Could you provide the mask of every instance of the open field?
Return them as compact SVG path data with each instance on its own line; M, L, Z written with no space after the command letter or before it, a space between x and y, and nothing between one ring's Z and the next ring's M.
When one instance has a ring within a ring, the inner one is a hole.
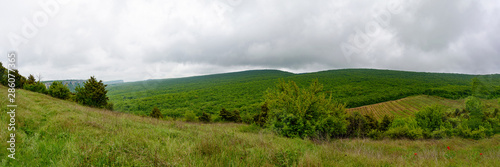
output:
M16 115L17 130L16 147L16 160L7 159L6 142L0 143L1 166L193 166L340 166L493 166L500 163L500 135L488 139L474 140L456 138L439 140L383 140L377 141L366 139L347 139L318 142L308 140L279 137L270 132L246 125L226 123L202 124L160 120L81 106L72 102L64 101L44 95L23 90L18 90L18 111ZM0 128L0 140L7 141L8 128ZM7 114L0 114L1 119L0 123L7 126L9 118ZM6 108L6 99L2 98L0 102L3 112ZM6 88L0 85L0 94L6 97ZM445 148L451 147L450 152Z
M413 116L415 112L419 111L426 107L434 105L440 105L444 106L448 110L453 110L457 109L461 110L465 108L464 99L454 100L444 98L435 96L421 95L413 96L397 100L385 102L359 107L347 109L347 112L359 112L364 115L367 114L373 114L376 118L381 119L384 115L388 115L398 117L402 117ZM483 100L483 101L488 109L500 108L498 102L494 99L492 100Z

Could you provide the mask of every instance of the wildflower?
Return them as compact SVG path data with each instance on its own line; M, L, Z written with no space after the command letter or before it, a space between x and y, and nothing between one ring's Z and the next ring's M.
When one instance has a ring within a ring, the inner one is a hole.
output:
M450 150L450 147L448 145L447 149Z
M481 152L480 155L483 155Z
M417 153L414 153L414 155L417 155Z

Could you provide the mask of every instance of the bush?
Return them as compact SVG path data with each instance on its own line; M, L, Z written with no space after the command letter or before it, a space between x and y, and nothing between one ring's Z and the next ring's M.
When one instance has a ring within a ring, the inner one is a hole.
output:
M328 117L322 120L316 127L319 133L319 135L324 137L331 138L339 136L346 134L347 130L347 126L348 122L344 118L329 116Z
M160 110L156 107L155 106L150 114L151 117L156 118L162 118L163 116Z
M431 132L439 128L443 125L443 121L445 118L443 107L435 105L431 107L427 107L422 110L415 113L415 119L420 127L428 132Z
M219 114L219 115L223 121L235 122L238 123L242 121L239 111L236 110L232 112L227 111L225 108L222 108L222 109Z
M292 114L288 114L280 118L280 120L274 121L274 128L277 132L279 134L283 136L293 138L298 137L302 138L309 137L315 137L314 134L315 130L313 125L308 121L302 118L300 118Z
M224 108L222 108L222 109L219 113L220 118L225 121L227 121L231 119L232 115L232 113L228 111Z
M197 120L196 115L193 111L186 111L184 115L185 121L190 122L195 122Z
M358 137L363 137L372 129L368 129L367 124L367 122L364 116L363 116L358 112L354 112L347 117L347 119L349 123L347 129L347 133L349 136Z
M325 127L316 127L325 124L333 124L338 123L337 119L344 118L345 112L345 105L336 102L331 99L327 99L325 94L323 92L323 86L315 79L308 88L299 88L295 82L291 81L287 83L281 80L279 81L276 89L268 90L266 94L266 101L268 104L270 111L268 119L269 123L271 129L277 132L277 134L288 137L299 137L303 138L310 137L315 137L321 133L331 133L336 134L337 129L329 129ZM336 119L326 120L322 123L323 119L328 118L329 116L337 118Z
M378 130L374 129L370 131L367 135L368 137L374 140L378 140L383 138L383 132L382 132Z
M250 124L254 123L254 115L250 114L252 113L247 112L246 114L242 114L241 118L243 123Z
M256 124L262 127L265 127L263 126L267 123L268 117L268 111L269 113L268 103L266 102L261 106L261 110L260 113L256 114L253 119Z
M199 121L206 123L207 123L211 122L211 118L210 114L209 114L205 112L204 111L200 117L199 116Z
M388 130L392 123L394 119L394 117L391 117L387 115L384 115L384 116L381 122L380 121L379 130L383 132L384 132Z
M114 111L114 103L110 102L109 101L105 108L106 109L112 111Z
M479 129L475 130L471 132L471 138L476 139L474 140L478 140L481 139L486 138L487 134L486 133L486 129L484 127L480 126Z
M479 126L481 126L483 122L483 120L485 116L483 112L483 105L480 99L472 96L466 99L466 111L467 109L470 113L469 116L469 120L468 120L465 122L470 129L471 127L471 130L475 130L479 129Z
M384 133L389 137L395 139L407 138L410 139L419 139L423 138L424 131L420 128L414 118L408 117L410 118L405 118L395 119L392 124L388 131Z
M46 88L46 87L43 83L37 82L36 82L32 84L24 84L23 89L44 94L48 94L49 92Z
M433 131L431 135L431 138L436 139L441 139L446 137L447 136L446 131L446 129L438 129L440 130Z
M59 81L55 81L50 85L48 93L50 96L62 99L68 99L70 96L70 90L66 86L62 84L63 83Z

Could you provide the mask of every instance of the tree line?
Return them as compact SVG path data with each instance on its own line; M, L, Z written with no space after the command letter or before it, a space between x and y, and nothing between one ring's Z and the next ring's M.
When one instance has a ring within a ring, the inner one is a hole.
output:
M366 138L379 139L386 138L399 139L403 138L412 139L438 139L456 136L467 138L478 139L489 137L500 132L500 115L497 108L493 111L485 111L486 107L478 97L472 96L465 99L465 109L445 110L443 106L437 105L427 107L416 113L414 117L400 118L385 116L379 121L372 114L363 115L358 112L346 113L345 104L334 99L332 95L322 90L324 86L316 80L312 81L309 87L301 88L293 81L286 82L281 80L275 89L269 89L266 93L264 102L260 109L252 118L242 119L238 111L227 111L224 107L216 114L212 115L205 112L198 117L192 112L185 112L184 121L217 122L245 122L263 128L269 129L282 136L288 137L325 139L340 138ZM156 106L150 115L156 118L166 118Z
M106 85L101 80L97 81L97 80L93 75L81 86L77 86L75 89L75 93L70 92L69 88L60 81L55 81L47 88L44 83L42 83L40 79L36 80L34 76L31 73L27 78L21 75L18 70L13 70L11 74L15 75L15 82L16 88L20 88L31 91L39 93L46 94L59 99L74 101L87 106L99 108L105 108L113 111L113 103L109 102L107 95ZM5 86L7 85L7 69L0 63L0 83Z

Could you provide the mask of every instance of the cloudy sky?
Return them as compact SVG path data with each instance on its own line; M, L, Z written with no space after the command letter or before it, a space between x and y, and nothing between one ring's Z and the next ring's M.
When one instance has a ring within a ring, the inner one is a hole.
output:
M496 0L420 0L392 1L346 0L176 0L169 1L159 0L58 1L53 0L0 0L1 38L0 42L1 62L6 63L8 51L18 52L19 69L23 75L41 74L43 80L66 79L85 79L94 74L98 79L134 81L156 78L170 78L255 69L279 69L297 73L346 68L369 68L437 72L479 74L500 73L500 2Z

